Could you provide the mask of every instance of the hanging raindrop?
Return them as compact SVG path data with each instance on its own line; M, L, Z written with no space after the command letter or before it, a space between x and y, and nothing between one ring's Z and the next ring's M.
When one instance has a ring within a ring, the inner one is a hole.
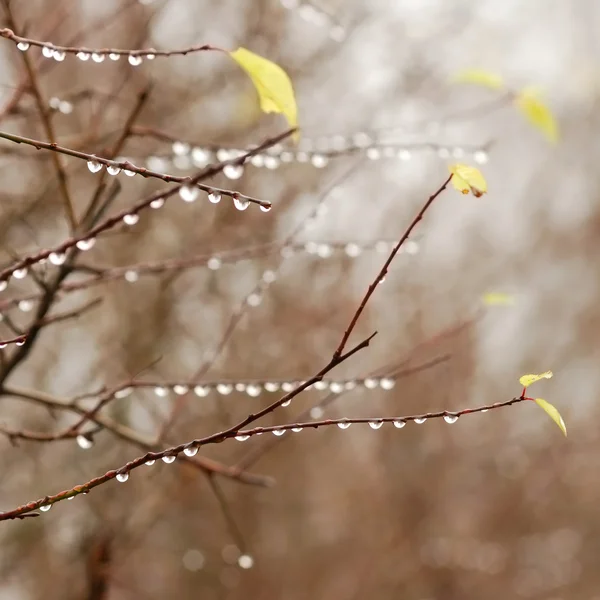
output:
M130 54L128 57L128 61L130 65L134 66L138 66L141 65L143 60L141 56L137 55Z
M27 42L22 41L17 43L17 47L19 50L24 52L28 50L30 46L31 45Z
M123 221L126 225L131 226L135 225L139 220L139 215L134 213L130 213L132 214L128 214L123 217Z
M82 51L78 52L77 51L76 57L82 61L84 62L89 60L91 55L90 53Z
M28 270L25 266L24 268L18 269L12 272L15 279L23 279L27 276Z
M234 438L238 441L242 442L247 440L251 436L247 435L239 435Z
M443 416L446 423L452 424L456 422L458 419L458 415L452 415L448 414Z
M265 205L261 204L260 206L260 210L263 212L270 212L272 208L272 204Z
M417 424L424 424L422 423L426 422L427 418L415 418L414 421Z
M246 199L238 195L234 195L233 197L233 201L235 208L241 211L243 211L247 209L250 203L249 200Z
M211 191L208 195L208 198L211 203L216 204L220 202L221 198L221 194L215 191Z
M122 483L126 482L129 478L129 474L128 472L125 472L121 473L117 473L116 478L117 481L121 483Z
M393 421L394 428L395 427L399 429L403 428L406 424L406 422L402 420L397 420Z
M239 179L243 175L244 171L244 167L242 165L232 164L226 164L223 169L223 173L228 179L235 180Z
M165 199L163 198L157 198L150 203L150 207L153 209L158 209L165 205Z
M344 430L349 428L351 424L350 422L340 422L337 424L340 429Z
M81 434L76 437L76 441L79 447L83 449L90 449L93 445L93 439L89 437L86 435Z
M105 59L105 55L101 53L92 53L91 57L94 62L98 63L102 63ZM112 58L113 54L109 56Z
M52 47L47 46L43 46L42 49L42 55L47 58L51 58L53 55L54 51Z
M272 430L273 435L274 435L278 437L283 436L285 432L286 431L282 429Z
M95 238L87 238L89 239L80 240L76 243L76 247L80 250L83 251L87 251L91 249L95 244L96 240Z
M87 163L88 168L90 172L95 173L99 172L102 168L103 167L102 163L99 162L94 160L89 160Z
M199 448L198 446L190 446L186 448L185 447L183 451L186 456L191 457L195 456L198 452Z
M382 427L383 423L382 421L371 421L370 420L369 425L372 429L376 430Z
M121 168L115 165L109 165L108 167L107 165L107 170L108 174L115 176L119 174L121 170Z
M174 455L167 455L162 457L162 461L166 463L166 464L170 464L174 462L176 460L176 456Z

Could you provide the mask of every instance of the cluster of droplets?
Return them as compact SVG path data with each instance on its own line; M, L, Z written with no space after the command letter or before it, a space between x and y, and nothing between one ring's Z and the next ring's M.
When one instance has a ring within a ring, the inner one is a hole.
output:
M22 338L18 339L9 341L0 341L0 349L4 349L10 344L14 344L14 345L19 347L24 345L26 340L24 339L26 338Z
M117 176L120 172L127 176L132 177L136 174L136 170L130 169L138 169L138 167L120 158L115 161L106 161L108 164L94 157L87 160L87 166L89 171L94 174L99 172L106 166L107 173L113 176ZM126 166L120 167L118 163L125 164Z
M63 114L71 114L73 110L73 104L66 100L62 100L57 97L51 97L48 102L49 107L53 110L57 111Z
M342 42L346 36L346 32L345 28L334 20L330 15L320 8L309 2L301 0L281 0L281 5L285 8L291 11L295 11L302 19L311 24L316 26L328 28L328 34L331 39L337 42Z
M83 62L103 63L107 59L114 61L120 60L122 56L126 56L128 63L132 66L137 66L141 65L144 59L149 60L156 58L156 50L150 49L143 51L130 52L118 51L102 51L89 49L72 50L54 46L53 44L45 44L41 46L42 56L61 62L65 60L67 54L72 54L78 59ZM27 51L32 45L28 42L23 40L16 43L18 49L23 52Z
M184 202L191 203L197 200L202 190L199 187L192 184L185 184L179 190L179 196ZM243 195L237 192L228 192L228 195L232 198L234 207L240 211L246 210L250 204L250 199ZM222 190L209 188L206 192L209 202L213 204L218 204L221 200L223 195ZM259 204L259 207L262 212L269 212L273 205L264 203L266 204Z

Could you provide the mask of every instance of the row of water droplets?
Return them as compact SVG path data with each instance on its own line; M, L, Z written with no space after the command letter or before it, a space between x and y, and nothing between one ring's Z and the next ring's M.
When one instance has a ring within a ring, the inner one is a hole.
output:
M311 424L275 429L257 430L250 433L242 433L235 436L236 440L242 442L250 439L250 437L262 435L269 432L277 437L281 437L288 431L298 433L306 429L313 429L316 427L330 425L325 423L319 424ZM408 421L412 421L416 424L422 424L429 420L425 417L393 419L391 422L395 428L400 429L404 427ZM373 419L368 422L369 427L374 430L380 429L385 423L390 422L382 419ZM342 420L335 423L340 430L347 430L354 423L350 420ZM457 414L449 413L442 416L445 422L451 424L455 423L459 417Z
M435 152L440 159L461 159L470 155L477 164L487 164L489 157L487 151L481 148L469 149L458 146L440 146L432 144L425 144L412 147L406 145L381 143L365 132L360 132L349 137L341 135L305 140L301 140L297 149L288 148L279 143L261 153L253 154L246 163L260 169L274 170L286 164L309 164L316 168L323 168L328 165L330 158L352 154L364 153L370 160L389 159L398 159L402 161L410 161L416 150ZM161 172L169 169L171 165L182 172L195 167L204 168L215 160L222 162L242 156L247 150L231 148L220 148L216 149L198 146L182 141L175 141L172 145L172 154L167 157L154 155L144 158L148 169ZM223 171L225 176L231 179L238 179L243 173L244 167L237 166Z
M128 63L132 66L137 66L141 65L144 59L153 61L156 57L155 50L151 49L141 52L130 53L116 52L106 52L90 50L68 51L55 46L51 44L46 44L41 47L42 55L46 58L51 58L58 62L63 62L68 54L74 54L80 61L85 62L90 61L98 64L104 62L107 58L112 61L116 61L120 60L121 56L126 56ZM30 42L20 41L16 45L19 50L23 52L27 51L31 46Z
M126 398L137 388L152 388L156 396L163 398L169 396L172 392L176 395L184 395L192 391L197 397L206 397L210 394L215 392L224 397L234 392L243 393L251 397L257 397L263 392L273 393L280 392L289 393L306 382L299 380L291 380L289 381L257 381L246 382L242 381L209 383L192 385L184 383L169 385L162 385L138 383L134 386L127 386L115 391L113 395L116 399ZM334 393L340 393L362 387L369 390L382 389L387 391L394 388L396 381L394 377L366 377L368 378L333 381L325 380L318 381L309 386L304 390L328 391ZM288 402L281 406L288 406Z

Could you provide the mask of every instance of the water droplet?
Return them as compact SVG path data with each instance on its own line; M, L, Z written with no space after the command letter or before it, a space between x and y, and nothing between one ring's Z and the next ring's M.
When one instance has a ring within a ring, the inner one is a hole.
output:
M274 392L278 391L280 387L279 383L273 382L265 382L264 387L266 391L270 392Z
M484 409L478 412L484 413L487 413L489 409Z
M391 390L395 385L395 380L391 378L382 378L380 382L380 385L382 389L387 390Z
M185 447L183 451L186 456L191 457L195 456L198 452L199 448L198 446L190 446L186 448Z
M209 394L210 390L211 389L207 386L198 385L194 387L194 393L199 397L205 397Z
M79 447L83 449L90 449L93 445L93 440L89 437L86 435L81 434L76 437L76 441Z
M128 61L130 65L134 66L138 66L141 65L143 60L141 56L137 55L130 54L128 57Z
M158 209L165 205L165 199L163 198L157 198L150 203L150 207L153 209Z
M189 392L189 388L187 385L177 384L173 387L173 389L174 393L178 395L184 395Z
M139 220L139 215L134 213L130 213L132 214L128 214L123 217L123 222L127 225L132 226L136 224Z
M381 157L381 153L379 149L375 147L370 147L372 148L368 148L366 154L368 158L372 160L376 160L380 158Z
M166 387L158 386L154 388L154 392L156 396L160 397L164 397L168 396L169 391Z
M170 464L174 462L176 460L176 456L174 455L167 455L162 457L162 461L166 463L166 464Z
M260 210L263 212L270 212L272 208L272 204L266 205L261 204L260 206Z
M98 63L102 63L105 59L105 55L101 53L92 53L91 57L94 62ZM115 55L118 57L117 58L113 58L114 54L110 54L109 57L113 60L118 60L119 55Z
M244 171L244 167L242 165L234 164L226 164L223 169L223 174L229 179L236 180L243 176Z
M8 281L6 280L0 280L0 292L5 290L6 289L8 285Z
M285 432L286 431L282 429L272 430L273 435L274 435L278 437L283 436Z
M344 384L340 382L331 382L329 386L329 390L333 393L337 393L335 394L341 393L344 389Z
M136 172L131 170L125 169L123 169L123 174L124 174L129 177L134 177L132 176L136 175Z
M323 417L324 413L323 409L319 406L316 406L310 409L310 417L313 419L319 419Z
M340 422L337 424L340 429L344 430L349 428L351 424L350 422Z
M155 460L149 460L144 463L147 466L151 466L155 464Z
M121 168L115 165L109 165L108 167L107 165L107 170L108 174L115 176L119 174L121 170Z
M281 407L286 407L290 406L291 402L291 399L286 401L282 403L281 402Z
M235 435L235 439L238 441L242 442L247 440L251 436L247 435L242 435L244 434L236 436Z
M43 505L39 507L39 510L43 512L46 512L50 510L52 505L48 504L47 505Z
M406 422L402 420L394 420L393 423L394 427L398 428L399 429L403 428L406 424Z
M301 427L295 427L291 429L291 431L297 433L303 431L303 428ZM276 434L274 435L278 435L280 434Z
M34 305L33 301L25 299L20 301L19 300L18 307L22 312L30 312L32 309Z
M76 56L79 60L84 61L84 62L89 60L91 55L90 53L82 51L76 53Z
M417 424L424 424L422 423L426 422L427 418L415 418L414 421Z
M328 382L320 380L321 381L316 381L313 385L316 390L321 391L326 390L329 386Z
M113 61L118 61L120 58L120 54L116 53L109 53L108 58ZM99 61L97 62L102 62L100 61Z
M261 385L250 384L246 386L246 392L249 396L254 397L255 397L259 396L262 390Z
M446 414L448 415L444 415L444 419L447 423L451 424L455 423L458 419L458 415L454 415Z
M277 156L268 155L264 157L264 165L267 169L272 170L277 169L280 165L280 160Z
M30 46L30 45L28 42L24 42L22 41L17 43L17 47L19 50L24 52L28 50Z
M211 270L217 270L221 267L222 263L221 259L217 257L211 257L207 262L207 267Z
M325 167L328 163L328 159L326 156L318 154L314 154L311 159L311 163L313 166L317 168L321 168Z
M233 201L235 208L241 211L243 211L247 209L250 203L249 200L246 199L236 194L236 195L233 196Z
M371 378L366 378L363 383L365 388L370 389L374 389L378 387L379 383L377 379Z
M250 555L244 554L238 558L238 565L243 569L248 569L252 568L254 564L254 560Z
M381 284L385 282L386 278L385 274L384 276L383 276L379 279L378 284Z
M87 163L88 168L90 172L95 173L99 172L102 168L103 166L100 162L93 160L89 160Z
M13 275L15 279L23 279L27 276L28 270L27 268L20 268L22 269L17 269L13 271Z
M54 52L53 48L49 46L43 46L42 49L42 55L47 58L51 58L53 56L53 52Z
M211 203L216 204L220 202L221 200L221 194L215 191L211 191L208 195L208 199Z
M220 383L216 385L216 391L222 395L226 395L230 394L233 390L233 385L224 383Z
M281 387L282 391L287 392L285 393L290 392L294 390L295 386L294 382L282 382Z
M87 238L89 239L80 240L76 243L76 247L80 250L83 251L87 251L91 249L95 244L97 239L93 238Z
M317 255L322 258L329 258L333 253L333 248L328 244L319 244L317 248Z
M124 277L125 280L130 283L134 283L138 281L139 279L139 274L137 271L133 270L129 270L125 272Z
M180 156L187 155L190 150L190 145L185 142L179 141L175 141L172 145L172 150L174 154Z
M275 271L270 270L265 270L262 276L262 281L268 284L269 284L273 283L276 279L277 276Z
M489 157L487 152L484 150L479 150L475 152L474 151L473 157L474 161L478 164L485 164L489 161Z
M360 255L362 251L361 247L358 245L354 243L350 243L345 246L344 250L347 256L352 257L356 257Z
M403 161L407 161L411 159L411 155L412 156L410 151L406 149L400 149L397 155L399 159Z
M376 430L382 427L383 423L382 421L371 421L370 420L369 425L372 429Z
M156 54L154 53L148 53L144 55L147 60L153 60L156 58ZM149 49L152 50L154 50L154 52L157 52L153 49Z
M128 472L125 472L121 473L117 473L116 478L117 481L121 483L122 483L126 482L129 478L129 474Z
M192 160L195 166L200 168L205 167L208 163L210 159L210 153L206 149L198 147L194 147L191 152Z
M130 387L126 387L119 390L115 391L114 396L117 399L122 399L130 395L134 388Z
M249 294L246 300L247 304L252 307L256 307L260 305L262 301L262 297L260 294L256 293L252 293L250 294Z

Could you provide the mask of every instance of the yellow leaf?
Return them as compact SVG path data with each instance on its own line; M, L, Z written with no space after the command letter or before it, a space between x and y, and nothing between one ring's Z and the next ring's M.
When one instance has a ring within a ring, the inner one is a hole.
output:
M567 435L566 426L563 419L558 411L554 406L543 399L539 398L535 399L535 401L553 420L559 427L566 437Z
M559 136L558 125L548 106L540 99L540 93L538 89L531 87L523 90L515 97L515 104L529 122L536 128L552 143L557 143Z
M494 89L500 89L504 87L504 83L503 79L500 75L480 69L467 69L460 72L452 79L455 83L466 83L479 85Z
M521 376L519 380L521 384L525 388L538 381L542 379L550 379L553 375L552 371L547 371L540 374L529 374Z
M487 184L485 179L479 170L473 167L461 164L457 164L449 166L449 170L452 174L452 183L455 188L465 194L472 193L476 197L480 197L487 192Z
M244 48L241 47L229 54L250 77L259 95L260 106L263 112L268 113L274 112L283 114L291 127L297 127L297 106L293 87L290 79L284 70L276 64Z
M492 306L504 305L505 306L511 306L515 304L515 299L513 295L505 293L499 292L488 292L483 295L483 301L485 305Z

